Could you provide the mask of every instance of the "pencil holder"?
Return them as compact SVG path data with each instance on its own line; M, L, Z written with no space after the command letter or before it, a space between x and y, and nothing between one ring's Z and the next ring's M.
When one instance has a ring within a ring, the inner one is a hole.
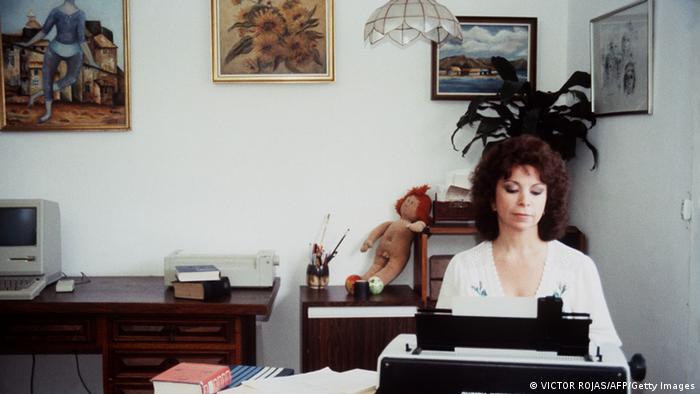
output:
M307 284L310 288L315 289L324 289L327 287L329 279L329 272L328 265L324 265L318 266L310 263L307 267Z

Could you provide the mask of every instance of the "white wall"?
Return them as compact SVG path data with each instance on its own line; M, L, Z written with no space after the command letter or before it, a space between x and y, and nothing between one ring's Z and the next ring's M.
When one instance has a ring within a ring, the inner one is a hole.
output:
M700 355L700 349L700 94L696 93L692 96L691 103L693 121L692 126L694 130L693 157L693 171L692 175L693 189L692 194L694 203L693 222L691 233L691 248L690 279L691 293L689 307L691 312L690 327L690 355ZM692 64L700 64L700 46L696 43L692 46L690 59ZM700 3L696 2L689 13L692 20L696 21L700 20ZM690 358L689 371L700 371L700 357L695 356ZM690 29L690 37L700 37L700 26L695 22ZM700 92L700 79L696 75L692 80L691 89L695 92Z
M420 42L402 50L388 43L372 48L362 42L362 28L367 18L383 1L336 0L335 10L337 82L318 85L212 85L210 69L210 19L208 2L185 1L173 6L169 0L131 1L131 58L133 131L123 133L0 133L0 196L4 198L40 197L58 201L62 209L64 271L74 276L82 270L89 275L161 275L163 257L178 248L191 251L253 253L262 248L275 248L280 256L282 285L270 321L263 324L260 346L263 353L261 363L300 368L298 286L304 282L305 256L326 211L332 213L327 239L334 240L349 226L351 231L331 269L331 284L341 284L348 274L365 271L370 257L357 252L364 236L379 222L396 217L391 205L407 189L417 184L442 182L446 171L467 166L478 158L477 149L466 163L451 147L449 137L459 116L466 110L466 102L430 101L430 45ZM457 15L535 16L539 23L537 82L542 89L557 89L565 79L567 3L557 0L502 0L475 2L444 0ZM55 374L72 373L72 356L66 362L54 364ZM0 392L8 392L8 375L0 375ZM397 283L410 283L410 264ZM61 389L54 385L39 385L37 393ZM13 376L12 381L23 387L28 378Z
M572 220L590 237L590 254L598 265L613 319L621 335L627 355L640 351L647 357L648 369L647 382L697 383L697 332L688 332L692 321L698 329L697 291L692 301L696 308L689 309L691 286L689 273L697 269L697 260L691 263L690 224L680 219L680 202L691 194L693 154L697 162L697 151L693 152L693 130L697 125L698 93L697 61L691 61L693 52L697 60L697 28L699 2L692 0L661 0L655 2L654 89L654 115L632 115L601 118L591 133L591 140L600 152L600 169L589 173L590 164L588 150L579 149L580 159L572 164L573 178ZM569 3L568 54L568 71L589 70L589 20L626 4L629 0L572 2ZM698 286L697 273L694 286Z

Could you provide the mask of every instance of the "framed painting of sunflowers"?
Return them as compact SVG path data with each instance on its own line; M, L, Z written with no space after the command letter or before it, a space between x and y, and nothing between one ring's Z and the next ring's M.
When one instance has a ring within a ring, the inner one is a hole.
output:
M211 0L212 14L212 73L214 82L260 82L283 83L310 82L330 82L334 80L333 0Z

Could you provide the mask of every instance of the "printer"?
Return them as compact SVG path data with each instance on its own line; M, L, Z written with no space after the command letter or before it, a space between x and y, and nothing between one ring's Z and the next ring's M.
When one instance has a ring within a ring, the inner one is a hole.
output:
M562 313L562 300L553 296L533 300L536 304L536 317L461 316L452 314L451 310L419 310L416 316L416 334L400 334L389 343L378 358L379 384L377 393L384 394L403 393L459 394L464 393L536 393L540 392L593 393L631 393L637 382L644 379L646 372L644 357L636 353L628 363L620 348L613 345L596 346L594 354L589 353L589 335L590 315L582 313Z
M171 286L173 282L177 280L175 267L191 265L215 265L220 272L222 277L228 277L231 287L253 287L264 288L273 286L275 275L275 267L279 265L279 256L272 250L260 250L257 254L245 255L190 254L184 254L177 250L164 258L164 286Z

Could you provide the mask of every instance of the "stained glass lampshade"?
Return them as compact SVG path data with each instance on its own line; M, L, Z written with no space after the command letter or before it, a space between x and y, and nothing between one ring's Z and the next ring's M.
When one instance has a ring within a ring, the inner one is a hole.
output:
M437 43L441 43L450 37L461 41L463 38L459 22L453 14L444 6L433 0L392 0L373 12L365 25L364 34L365 40L369 40L373 44L387 36L400 45L405 46L422 35L426 38Z

